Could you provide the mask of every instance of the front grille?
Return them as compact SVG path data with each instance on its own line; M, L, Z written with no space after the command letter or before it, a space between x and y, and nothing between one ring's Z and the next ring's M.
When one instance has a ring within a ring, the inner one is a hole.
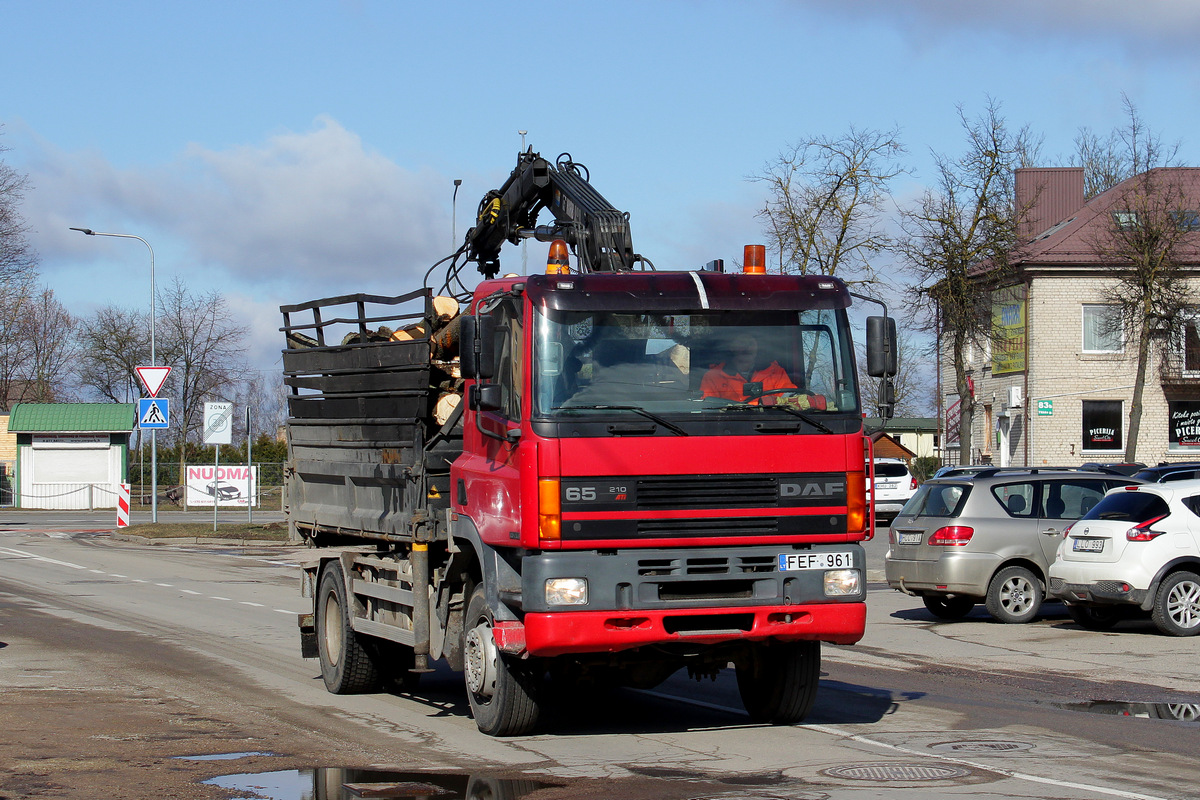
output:
M749 475L745 476L727 475L703 476L659 476L642 478L637 480L637 506L639 510L670 509L695 509L777 507L778 503L778 479L774 476Z
M775 535L779 533L779 521L777 517L737 518L661 519L639 520L637 524L637 535L649 537L685 535L699 537L708 536L730 536Z
M732 555L730 556L700 556L687 558L667 557L653 557L637 559L637 575L645 577L700 575L738 575L758 573L771 573L776 571L776 555L742 556Z

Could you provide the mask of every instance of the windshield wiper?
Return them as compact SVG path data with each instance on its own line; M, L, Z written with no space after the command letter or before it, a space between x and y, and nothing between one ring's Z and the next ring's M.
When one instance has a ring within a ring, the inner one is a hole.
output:
M690 435L686 430L649 411L637 406L629 405L617 405L595 404L593 405L577 405L553 408L552 411L557 412L569 411L581 409L592 410L622 410L634 412L664 427L677 435L684 436Z
M721 408L720 411L725 412L732 410L757 409L763 409L767 408L783 410L825 433L833 433L832 429L796 408L786 404L777 403L771 406L755 405L745 402L739 402Z

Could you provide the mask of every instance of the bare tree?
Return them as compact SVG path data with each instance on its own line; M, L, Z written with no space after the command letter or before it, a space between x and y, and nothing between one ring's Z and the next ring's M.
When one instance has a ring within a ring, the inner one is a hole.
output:
M899 250L917 279L910 307L924 330L940 330L941 341L949 350L961 412L959 436L962 463L971 459L975 401L969 386L966 356L969 348L992 339L992 291L1009 279L1009 265L1018 248L1018 222L1021 215L1015 204L1013 188L1014 169L1034 160L1038 145L1026 128L1011 132L996 102L990 99L980 117L969 120L959 106L959 117L967 140L965 152L957 158L935 153L938 180L913 209L902 211L901 224L904 233Z
M36 276L37 258L26 237L28 226L20 212L19 207L29 186L27 177L0 160L0 283L7 284L11 282L22 283ZM0 155L11 149L0 145Z
M172 427L177 443L195 442L200 438L204 402L231 398L237 391L246 371L244 351L247 328L236 324L222 296L215 292L199 295L192 294L177 278L161 295L157 329L160 361L173 367L165 388L172 401ZM180 447L180 475L186 458L186 447Z
M108 306L99 310L81 326L81 349L77 379L83 390L94 397L121 403L134 402L141 393L134 368L150 363L149 315L142 312Z
M24 318L25 339L27 344L26 377L31 390L23 399L32 402L59 402L68 397L71 393L67 378L79 352L76 336L77 321L57 299L52 289L44 288L26 303Z
M1195 183L1185 186L1179 172L1162 168L1146 171L1118 186L1108 225L1101 228L1093 238L1092 247L1099 261L1110 269L1115 280L1105 299L1121 309L1118 320L1128 341L1135 342L1136 376L1129 411L1125 460L1135 462L1142 411L1146 375L1152 351L1165 352L1172 337L1187 317L1183 312L1197 303L1188 275L1197 260L1198 226Z
M896 132L852 129L838 138L815 137L791 146L753 179L767 184L771 193L759 214L783 271L804 274L838 275L848 282L872 282L878 278L872 260L892 244L882 226L891 180L906 171L897 161L905 152Z
M898 356L898 371L893 380L895 399L895 415L902 417L916 417L927 416L933 400L930 388L935 382L927 375L922 374L922 368L929 363L930 347L920 348L910 330L901 330L898 334L897 352ZM880 384L883 379L870 377L866 371L865 343L860 349L857 361L858 378L862 391L864 411L871 413L875 398L880 397Z
M1084 167L1085 198L1091 198L1138 174L1158 166L1178 166L1177 159L1181 144L1178 140L1172 143L1163 142L1161 135L1148 130L1133 102L1123 93L1122 100L1127 119L1126 124L1102 136L1087 128L1082 128L1075 138L1076 152L1071 161L1072 166Z

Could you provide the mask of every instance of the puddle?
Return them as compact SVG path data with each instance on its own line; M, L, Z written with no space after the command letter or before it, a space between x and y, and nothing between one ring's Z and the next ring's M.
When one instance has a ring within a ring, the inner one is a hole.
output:
M499 778L461 773L397 772L349 768L313 768L309 769L239 774L218 777L204 782L233 791L235 800L357 800L361 798L424 800L517 800L543 788L562 785L531 778Z
M1187 723L1189 726L1200 727L1200 703L1147 703L1104 701L1089 701L1073 703L1053 703L1055 707L1067 710L1117 716L1148 718Z
M262 751L249 751L245 752L227 753L204 755L178 756L173 757L180 760L197 761L211 761L234 760L251 757L272 757L276 755L275 753Z

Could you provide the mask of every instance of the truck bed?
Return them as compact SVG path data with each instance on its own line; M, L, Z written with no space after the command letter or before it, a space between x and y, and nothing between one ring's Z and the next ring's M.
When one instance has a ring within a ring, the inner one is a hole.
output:
M431 364L430 332L433 315L429 289L395 297L355 294L281 307L288 346L283 352L284 383L289 387L287 433L289 463L286 478L286 507L292 536L307 537L330 534L367 539L410 540L413 514L426 507L431 485L446 484L440 496L448 496L449 463L461 448L461 439L438 434L431 413L445 375ZM407 329L417 338L399 340L388 338L394 330ZM414 331L412 326L424 322L424 331ZM432 440L434 454L425 452Z

